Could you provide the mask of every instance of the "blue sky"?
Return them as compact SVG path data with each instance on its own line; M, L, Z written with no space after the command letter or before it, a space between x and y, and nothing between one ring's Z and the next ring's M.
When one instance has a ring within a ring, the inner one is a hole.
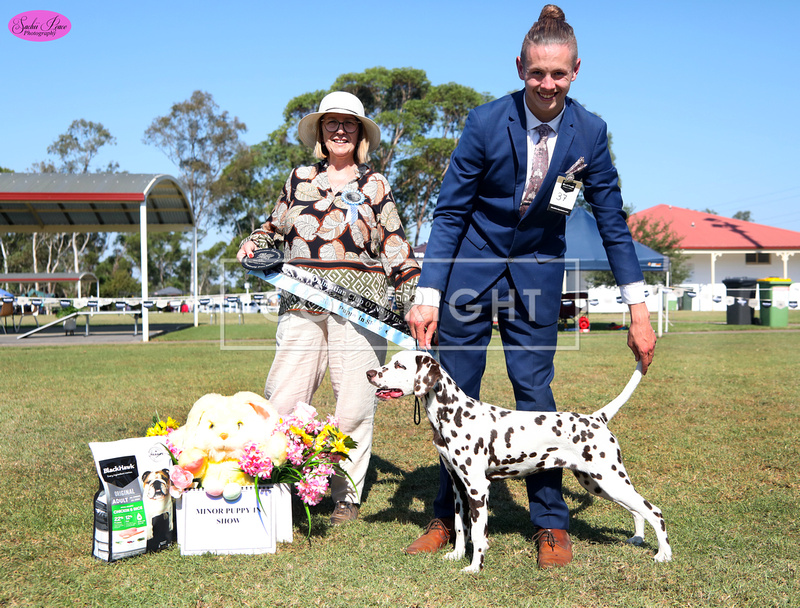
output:
M178 173L162 152L141 142L149 123L198 89L210 92L220 107L247 124L246 143L256 144L280 124L282 111L292 96L329 87L338 75L377 66L422 68L434 85L453 81L498 96L521 87L514 64L523 36L538 15L541 4L511 0L453 0L350 3L235 0L227 3L194 0L118 2L44 0L4 0L1 10L0 55L4 74L0 104L0 165L22 173L47 156L46 148L77 118L102 123L118 140L97 159L98 167L113 159L128 173ZM626 201L637 212L662 203L700 210L710 207L726 217L747 209L757 223L800 231L800 185L795 181L800 134L796 113L800 96L798 77L800 3L795 0L733 1L684 1L651 2L561 0L560 4L577 34L582 67L570 94L608 122ZM6 24L18 13L37 9L57 11L70 19L73 30L61 40L29 43L11 35Z

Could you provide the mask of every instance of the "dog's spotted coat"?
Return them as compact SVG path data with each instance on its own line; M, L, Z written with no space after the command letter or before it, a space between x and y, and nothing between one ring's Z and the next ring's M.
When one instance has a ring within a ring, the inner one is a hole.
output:
M488 508L489 482L494 479L521 477L546 469L561 468L571 469L582 486L593 494L615 502L630 511L634 520L634 535L628 542L642 544L645 519L653 528L659 541L655 561L668 561L672 558L664 519L660 510L636 493L626 472L617 440L607 427L607 423L631 395L641 377L640 365L620 396L592 415L561 412L531 412L513 411L484 403L467 396L430 355L415 351L401 351L384 367L366 372L369 381L378 388L377 395L384 398L413 394L422 399L433 430L433 441L451 475L456 490L455 549L444 557L453 560L461 559L465 554L464 522L465 504L469 509L473 558L465 572L478 572L483 566L488 543Z

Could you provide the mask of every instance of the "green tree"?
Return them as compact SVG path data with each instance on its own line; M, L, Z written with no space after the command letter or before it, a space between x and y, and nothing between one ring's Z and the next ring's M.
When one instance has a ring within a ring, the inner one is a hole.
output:
M419 245L419 238L423 226L430 219L438 198L441 183L448 166L450 157L458 140L445 138L429 138L419 137L414 146L414 155L398 161L393 180L393 191L401 219L408 233L410 227L414 227L413 246Z
M198 255L199 278L198 282L200 286L200 293L212 293L212 291L219 291L220 282L222 277L222 260L225 258L233 258L235 255L235 251L230 251L231 247L230 244L220 241ZM236 248L238 251L238 239L235 239L236 243Z
M750 211L737 211L732 217L739 220L750 222L752 222L752 215Z
M675 285L680 284L687 280L691 272L686 255L680 251L680 237L671 227L669 222L643 217L628 220L629 228L634 239L668 258L670 265L670 284ZM587 272L586 280L589 286L614 285L615 283L612 273L607 271ZM658 271L648 271L644 273L645 282L649 284L663 284L666 279L664 272Z
M400 215L407 230L414 226L414 246L418 245L420 233L424 224L430 220L438 198L440 185L449 165L450 158L458 143L470 110L490 100L490 95L479 93L468 87L453 82L429 88L424 99L410 103L417 118L416 124L425 129L402 148L402 157L396 163L391 175L395 197Z
M95 273L100 283L100 296L105 298L128 297L135 297L141 294L141 283L133 277L133 264L129 258L122 256L110 256L97 265Z
M230 117L227 111L220 111L211 94L197 90L185 101L173 104L169 114L155 119L146 130L143 139L144 143L156 146L179 168L180 179L186 187L195 222L192 243L193 254L197 252L198 232L206 229L217 214L217 201L212 186L222 175L224 170L244 147L239 135L246 130L246 126L237 117ZM196 269L191 267L192 282L196 274Z
M289 124L287 123L270 134L266 140L241 151L224 170L222 175L212 186L213 195L220 201L219 208L218 227L232 228L237 243L261 224L270 213L293 167L315 162L312 152L306 147L290 141L288 136Z
M48 153L57 157L61 164L56 165L51 161L38 162L33 165L34 172L80 174L88 173L92 162L104 145L116 145L116 140L102 124L83 119L79 119L72 122L65 133L60 135L47 149ZM111 161L105 169L97 169L96 172L106 172L113 173L117 171L119 167L118 163Z
M152 270L148 274L148 291L154 291L166 287L176 287L185 292L189 290L190 285L189 280L191 265L189 258L189 249L185 247L187 234L179 232L157 232L148 234L147 252L148 256L148 268ZM127 259L132 267L141 269L141 235L137 233L119 234L116 242L118 255Z

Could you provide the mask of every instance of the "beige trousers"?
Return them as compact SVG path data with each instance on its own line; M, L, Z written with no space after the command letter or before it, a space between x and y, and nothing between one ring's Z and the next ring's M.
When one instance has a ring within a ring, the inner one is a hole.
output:
M300 310L281 314L276 334L277 350L265 384L265 396L281 415L289 415L300 401L310 404L328 369L336 402L335 414L341 431L351 436L359 445L349 453L350 460L342 462L342 468L353 478L354 488L345 477L334 477L331 481L331 494L334 501L360 502L370 458L376 405L375 388L367 380L365 371L384 365L386 353L386 340L338 316L331 314L311 314Z

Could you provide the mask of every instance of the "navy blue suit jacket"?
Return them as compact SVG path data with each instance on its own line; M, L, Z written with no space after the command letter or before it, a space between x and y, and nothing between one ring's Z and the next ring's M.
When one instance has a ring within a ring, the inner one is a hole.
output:
M568 97L548 171L537 195L523 217L519 217L519 209L526 181L527 138L523 90L471 110L441 187L431 233L425 255L419 286L437 288L443 292L444 301L463 305L469 303L470 295L486 292L507 269L517 291L532 290L522 302L536 302L526 309L537 324L548 325L557 322L564 267L566 216L546 210L557 179L582 156L587 167L575 177L584 182L584 197L592 207L617 284L626 284L643 279L627 225L618 183L618 175L609 155L606 123Z

